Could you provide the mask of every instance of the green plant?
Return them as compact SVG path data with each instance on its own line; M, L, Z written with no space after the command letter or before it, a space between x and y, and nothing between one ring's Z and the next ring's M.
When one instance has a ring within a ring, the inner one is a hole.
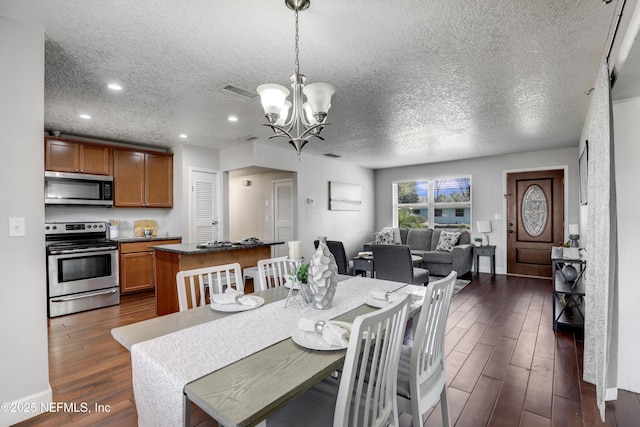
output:
M307 283L308 275L309 264L302 264L298 270L297 275L298 280L303 283Z
M474 241L478 242L482 242L483 240L483 238L481 237L476 237L475 236Z

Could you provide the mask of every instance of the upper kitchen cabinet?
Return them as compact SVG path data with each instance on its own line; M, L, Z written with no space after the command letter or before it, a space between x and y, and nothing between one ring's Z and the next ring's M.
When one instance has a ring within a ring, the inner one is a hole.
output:
M100 175L110 175L110 155L111 151L110 147L96 144L90 144L71 140L53 139L47 138L45 141L45 169L49 171L80 173Z
M170 208L173 204L173 154L114 149L113 154L114 200L114 207L143 207Z

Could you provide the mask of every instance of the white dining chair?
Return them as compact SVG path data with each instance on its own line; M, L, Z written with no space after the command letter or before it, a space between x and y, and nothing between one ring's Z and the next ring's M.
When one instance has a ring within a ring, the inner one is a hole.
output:
M227 287L234 286L238 292L244 293L244 282L241 274L242 270L239 263L228 264L181 271L177 273L176 278L179 310L182 311L207 304L207 289L210 294L223 293Z
M401 352L398 377L398 406L400 411L412 415L412 422L414 427L419 427L423 425L422 415L431 407L436 405L440 401L442 416L443 426L450 426L450 421L446 390L445 355L445 332L451 297L457 276L456 271L452 271L447 277L428 284L423 303L417 323L412 347L403 345Z
M292 273L292 268L287 256L273 258L260 260L259 260L257 265L258 271L258 278L257 285L254 279L254 286L256 291L266 290L273 287L282 286Z
M409 295L376 311L356 317L352 326L344 364L339 382L329 377L298 397L266 420L266 427L304 426L308 427L382 426L398 426L398 412L396 394L399 357L406 322ZM366 353L371 357L360 357Z

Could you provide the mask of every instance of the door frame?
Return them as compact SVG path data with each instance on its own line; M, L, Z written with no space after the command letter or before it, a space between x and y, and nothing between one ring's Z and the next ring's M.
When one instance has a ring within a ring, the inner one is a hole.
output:
M276 241L276 214L275 210L276 206L276 199L275 190L276 184L288 182L291 183L291 192L292 190L291 199L292 223L292 235L295 240L297 233L297 225L298 221L297 214L297 193L296 180L294 179L295 175L293 175L289 178L277 179L271 181L271 208L270 213L271 221L270 225L273 241ZM276 250L274 246L272 253L273 257Z
M511 173L530 172L550 170L563 170L564 176L564 207L563 230L563 235L567 237L569 223L568 219L569 211L569 165L557 165L555 166L548 166L525 168L507 169L503 171L502 181L503 185L502 218L502 246L504 249L501 254L501 258L504 274L508 274L507 245L508 234L507 229L507 189L507 174Z
M198 167L189 167L188 170L188 189L187 187L188 197L187 221L189 241L191 242L195 242L196 238L192 220L194 196L193 185L193 173L196 172L207 173L216 175L217 210L216 215L217 215L218 227L217 236L219 240L224 232L224 227L223 229L224 218L222 206L222 186L221 171L213 169Z

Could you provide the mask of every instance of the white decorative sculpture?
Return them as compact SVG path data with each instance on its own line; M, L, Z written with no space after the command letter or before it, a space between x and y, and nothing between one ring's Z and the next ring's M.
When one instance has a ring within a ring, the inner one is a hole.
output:
M335 259L326 244L326 237L322 236L318 238L319 244L309 263L309 268L307 281L312 295L312 304L315 309L327 309L331 307L333 298L337 287L337 277L338 273L337 266Z

